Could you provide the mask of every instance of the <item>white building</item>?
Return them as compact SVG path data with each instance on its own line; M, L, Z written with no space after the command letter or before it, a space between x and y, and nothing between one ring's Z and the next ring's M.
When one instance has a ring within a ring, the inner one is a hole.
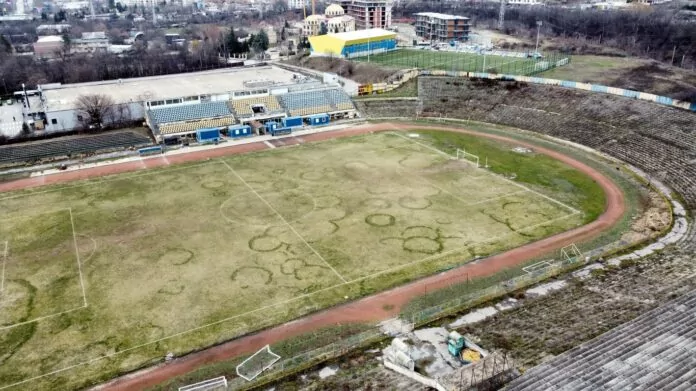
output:
M346 15L344 10L339 4L331 4L326 9L324 15L310 15L305 19L303 27L303 35L308 36L315 36L320 34L322 25L326 26L327 33L338 33L355 31L355 20L352 16Z
M81 38L72 40L71 45L71 53L87 53L104 52L108 51L109 45L109 41L105 32L83 32Z
M301 9L305 8L307 9L311 9L311 0L287 0L288 8L292 10L297 9Z

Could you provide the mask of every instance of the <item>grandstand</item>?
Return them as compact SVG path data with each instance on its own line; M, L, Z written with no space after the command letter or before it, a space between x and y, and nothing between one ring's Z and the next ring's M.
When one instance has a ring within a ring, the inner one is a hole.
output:
M355 107L346 93L342 90L337 88L322 90L314 90L288 93L280 96L281 102L286 109L289 116L300 116L304 117L312 115L325 113L334 115L341 114L349 114L355 110Z
M198 104L175 106L152 109L149 112L154 122L158 124L178 122L192 120L211 118L230 116L231 112L225 102L210 102Z
M38 142L0 146L0 164L7 164L32 161L37 161L42 159L53 158L84 153L89 153L132 147L136 148L146 146L152 143L151 139L141 134L131 131L122 131L120 132L112 132L91 136L69 137Z
M285 111L278 100L277 96L269 95L268 96L264 96L230 100L229 103L230 108L240 120L247 119L270 119L283 118L285 115Z
M696 290L614 329L607 333L530 370L505 388L511 391L528 391L545 389L562 390L692 390L696 388Z

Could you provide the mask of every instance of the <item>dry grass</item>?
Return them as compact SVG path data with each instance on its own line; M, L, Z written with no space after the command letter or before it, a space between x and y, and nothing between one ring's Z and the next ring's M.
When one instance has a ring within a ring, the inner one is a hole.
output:
M0 388L54 371L60 372L22 385L34 389L75 389L120 373L159 360L168 352L180 354L296 317L311 311L392 286L460 263L477 256L498 252L577 225L583 220L580 214L547 223L570 212L564 208L487 172L450 159L403 138L387 133L237 156L209 162L117 176L56 187L6 194L0 197L0 215L7 218L0 227L0 246L8 240L7 294L1 295L2 313L0 335ZM79 255L88 306L80 309L82 296L77 260ZM74 311L17 327L17 322L26 321L77 307ZM95 362L66 371L60 370L90 360Z

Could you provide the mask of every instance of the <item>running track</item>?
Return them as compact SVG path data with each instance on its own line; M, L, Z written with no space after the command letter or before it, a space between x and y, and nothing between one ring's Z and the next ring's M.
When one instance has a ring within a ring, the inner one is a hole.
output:
M625 202L623 194L613 182L594 169L559 152L505 137L471 131L455 127L411 125L396 123L381 123L334 131L272 140L275 146L290 145L389 130L439 129L469 134L496 140L510 142L530 148L561 161L581 171L599 183L606 195L607 203L604 213L591 223L508 251L504 253L470 263L449 271L421 279L402 286L306 316L295 321L240 338L151 368L115 379L97 388L110 391L141 390L154 386L176 376L182 375L204 365L251 353L266 345L332 325L356 322L371 322L384 320L397 316L403 306L423 293L425 288L432 290L445 287L453 283L465 281L469 278L489 276L572 243L584 241L595 237L618 222L625 210ZM264 143L259 142L175 155L163 156L24 179L0 184L0 192L34 187L96 177L224 156L231 154L262 150L270 148Z

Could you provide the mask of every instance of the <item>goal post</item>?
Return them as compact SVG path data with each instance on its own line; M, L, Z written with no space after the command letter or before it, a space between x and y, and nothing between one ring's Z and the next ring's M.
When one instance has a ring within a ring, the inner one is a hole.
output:
M178 391L211 391L226 390L228 385L225 376L214 378L203 381L197 383L184 386L178 388Z
M270 346L266 345L236 367L236 374L248 381L252 381L254 379L264 371L270 367L282 357L270 351Z
M573 263L583 259L583 254L578 248L575 243L571 244L560 249L561 257L561 261L567 263Z
M480 163L479 156L470 153L465 151L465 149L463 149L457 148L456 153L456 158L459 160L463 159L475 163L476 167L479 168L480 167Z

